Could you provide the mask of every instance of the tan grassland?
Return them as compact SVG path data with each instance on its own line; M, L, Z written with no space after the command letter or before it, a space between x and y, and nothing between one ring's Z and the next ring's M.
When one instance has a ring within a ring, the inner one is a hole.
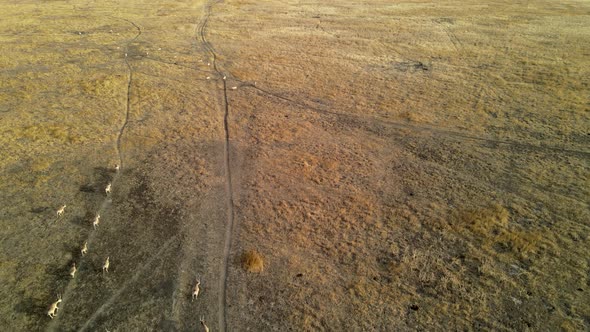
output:
M356 1L233 0L217 1L0 1L0 331L196 331L202 316L213 331L588 331L590 327L590 6L587 1L378 0ZM47 317L47 309L61 295L63 299L54 319ZM191 302L195 278L201 278L201 294ZM68 275L73 262L79 268L74 280ZM111 259L108 273L101 271L106 256ZM102 216L96 231L91 224L97 213ZM79 249L87 240L89 253L82 256ZM109 182L114 186L111 195L103 191ZM55 213L64 204L68 205L60 218Z

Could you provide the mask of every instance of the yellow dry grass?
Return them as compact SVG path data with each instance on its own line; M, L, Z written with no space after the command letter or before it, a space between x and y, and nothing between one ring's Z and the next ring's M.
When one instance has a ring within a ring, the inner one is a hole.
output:
M455 213L455 219L452 228L464 236L469 236L481 243L482 247L488 250L499 249L506 249L511 250L526 257L527 254L534 249L541 238L541 234L537 231L527 231L514 222L510 222L510 214L505 208L498 204L493 204L487 207L476 209L466 209Z
M247 271L253 273L258 273L263 272L264 268L264 260L262 255L258 251L254 250L248 250L242 254L241 259L241 263L243 268Z

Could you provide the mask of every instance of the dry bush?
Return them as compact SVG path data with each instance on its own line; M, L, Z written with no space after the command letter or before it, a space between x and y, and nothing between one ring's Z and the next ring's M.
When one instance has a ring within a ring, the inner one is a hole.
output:
M481 242L483 246L489 249L500 249L505 248L520 254L525 255L535 248L537 243L540 239L540 234L536 232L532 232L524 230L519 226L509 222L510 216L509 212L503 207L497 204L485 208L475 209L467 209L457 213L456 217L457 221L454 226L456 231L464 235L468 232Z
M502 229L508 227L509 218L510 216L508 211L503 207L497 204L485 208L479 209L467 209L462 211L457 215L462 225L466 227L474 233L481 235L494 234L498 233Z
M263 271L264 267L264 261L262 255L255 250L248 250L242 254L241 259L242 266L246 271L254 273L259 273Z

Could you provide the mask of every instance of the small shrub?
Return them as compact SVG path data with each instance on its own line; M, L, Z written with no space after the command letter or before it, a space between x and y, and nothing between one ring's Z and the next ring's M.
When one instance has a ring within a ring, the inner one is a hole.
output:
M255 250L248 250L242 254L241 261L243 267L246 271L254 273L259 273L263 271L264 266L264 262L263 258L260 253Z

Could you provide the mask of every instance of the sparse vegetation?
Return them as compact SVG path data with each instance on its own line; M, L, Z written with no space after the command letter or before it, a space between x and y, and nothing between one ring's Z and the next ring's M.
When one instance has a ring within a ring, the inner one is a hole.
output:
M151 1L149 7L134 0L104 3L16 1L0 13L0 189L0 239L0 326L11 331L78 330L114 331L197 330L202 315L212 331L220 331L220 308L225 308L228 330L358 331L407 330L526 331L590 330L589 265L588 156L590 30L585 28L590 5L583 1L496 1L493 6L482 0L448 1L299 1L245 0L209 1ZM103 218L83 258L81 250L97 210L104 209ZM219 277L226 260L224 235L231 229L228 278ZM50 320L45 312L65 288L57 319ZM100 273L105 257L116 252L115 271ZM196 274L204 279L195 302L189 304ZM116 176L116 194L105 200L104 188ZM79 269L73 282L67 273L74 258ZM68 207L57 223L56 210L66 202ZM112 170L121 153L120 173ZM227 228L227 216L234 216L233 228ZM236 213L227 214L230 200Z

